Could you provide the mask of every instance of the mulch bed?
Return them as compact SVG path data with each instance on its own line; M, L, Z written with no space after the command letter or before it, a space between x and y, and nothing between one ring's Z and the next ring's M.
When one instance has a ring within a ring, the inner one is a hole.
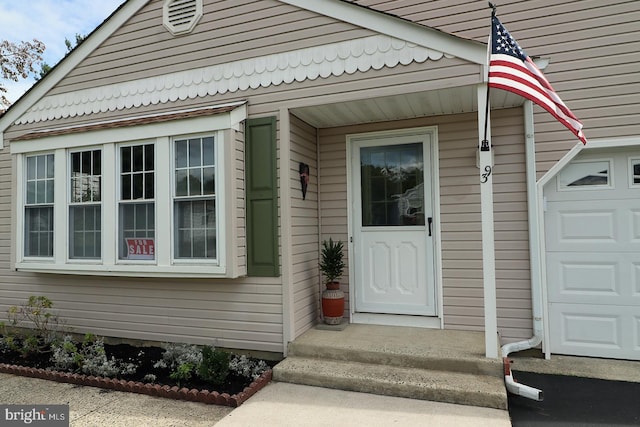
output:
M37 353L25 358L18 353L10 352L0 354L0 372L30 377L121 391L145 394L153 396L228 406L237 407L271 381L272 375L271 369L267 370L257 379L250 383L244 378L230 374L225 384L216 391L209 390L211 385L196 378L178 383L169 377L169 369L154 368L153 364L162 358L163 349L158 347L138 347L125 344L111 345L105 344L105 349L110 359L112 355L118 359L134 362L138 367L136 373L119 379L100 377L75 373L56 371L50 368L50 353ZM154 383L147 383L142 380L149 372L156 376Z

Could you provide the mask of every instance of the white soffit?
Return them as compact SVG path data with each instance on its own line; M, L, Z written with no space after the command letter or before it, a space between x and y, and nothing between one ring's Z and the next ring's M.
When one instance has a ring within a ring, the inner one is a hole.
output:
M102 86L61 94L47 96L38 102L16 121L17 124L24 124L159 104L257 88L341 75L414 63L422 63L428 60L438 60L444 57L453 58L438 51L384 35L376 35L369 37L244 60L148 78Z

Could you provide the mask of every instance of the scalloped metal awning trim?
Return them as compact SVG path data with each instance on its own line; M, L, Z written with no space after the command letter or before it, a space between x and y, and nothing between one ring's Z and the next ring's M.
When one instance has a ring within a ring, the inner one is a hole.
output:
M126 82L102 86L61 94L47 96L38 102L17 120L16 125L94 114L196 98L291 83L371 70L423 62L452 56L408 42L383 35L369 37L249 59Z

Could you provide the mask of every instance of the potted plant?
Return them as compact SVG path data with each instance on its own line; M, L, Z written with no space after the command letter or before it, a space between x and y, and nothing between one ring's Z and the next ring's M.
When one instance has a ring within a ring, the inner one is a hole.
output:
M340 288L340 282L337 280L342 276L345 265L343 258L343 245L342 241L334 242L331 238L327 241L323 241L323 245L321 255L321 260L319 267L325 278L325 284L326 288L322 294L322 310L324 322L331 325L336 325L342 322L344 310L344 293Z

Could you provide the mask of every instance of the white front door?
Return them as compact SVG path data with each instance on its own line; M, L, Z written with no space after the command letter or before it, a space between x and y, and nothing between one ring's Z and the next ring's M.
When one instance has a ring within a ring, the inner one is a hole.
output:
M355 299L353 308L356 313L369 313L373 314L435 316L436 310L434 260L432 168L432 135L427 133L413 135L385 136L354 138L350 140L352 208L352 241Z

